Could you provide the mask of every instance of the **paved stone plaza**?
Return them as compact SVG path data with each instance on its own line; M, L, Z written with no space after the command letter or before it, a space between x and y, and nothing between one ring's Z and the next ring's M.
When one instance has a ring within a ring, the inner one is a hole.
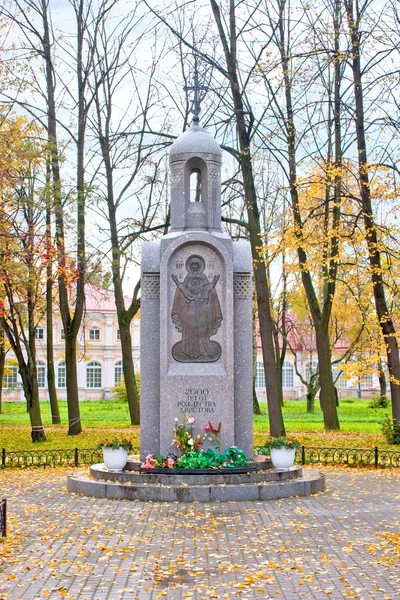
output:
M400 471L374 471L326 469L327 492L316 496L263 502L187 504L171 503L158 504L87 498L69 494L65 485L67 470L37 469L28 471L0 471L0 497L8 498L9 538L21 545L12 558L0 558L0 599L24 600L65 598L69 599L102 600L208 599L301 598L328 598L391 599L400 598Z

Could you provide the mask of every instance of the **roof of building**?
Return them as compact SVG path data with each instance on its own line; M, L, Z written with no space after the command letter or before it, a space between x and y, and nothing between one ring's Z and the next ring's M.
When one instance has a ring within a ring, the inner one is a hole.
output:
M86 284L85 289L85 299L86 313L94 312L105 313L117 313L114 297L114 292L111 290L107 290L99 288L90 284ZM124 296L125 304L126 309L130 305L131 301L130 297Z

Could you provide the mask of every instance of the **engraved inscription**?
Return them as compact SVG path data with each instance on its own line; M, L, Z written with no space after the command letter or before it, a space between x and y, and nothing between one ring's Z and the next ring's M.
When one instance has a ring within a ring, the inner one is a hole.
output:
M217 361L220 357L222 350L219 343L209 338L216 334L223 319L222 313L217 293L215 288L220 276L216 274L210 282L203 272L205 268L205 261L202 256L194 255L188 258L186 262L186 269L188 273L182 283L176 275L170 275L177 287L174 298L171 314L172 320L177 330L182 333L182 340L174 345L172 349L172 357L179 362L195 362L200 363Z
M149 300L159 300L160 296L160 273L143 273L141 282L142 298Z
M216 402L209 398L209 390L206 388L202 389L190 388L185 390L185 399L178 402L178 409L182 412L188 414L211 414L215 412Z

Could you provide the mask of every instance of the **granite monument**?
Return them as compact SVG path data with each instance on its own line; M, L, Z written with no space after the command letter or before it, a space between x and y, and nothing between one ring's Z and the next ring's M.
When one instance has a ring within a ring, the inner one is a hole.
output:
M144 243L142 251L141 340L141 455L143 460L147 454L166 455L175 449L171 446L175 418L181 420L183 413L195 419L197 432L201 434L208 421L216 425L221 421L222 450L234 445L243 449L249 459L253 452L252 405L252 264L250 244L244 241L234 242L221 228L221 149L215 139L199 125L196 109L191 127L174 141L170 149L171 201L171 224L169 232L158 241Z

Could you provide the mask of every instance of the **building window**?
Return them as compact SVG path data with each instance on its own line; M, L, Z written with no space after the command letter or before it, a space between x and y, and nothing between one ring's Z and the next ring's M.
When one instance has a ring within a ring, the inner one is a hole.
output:
M102 388L102 368L100 364L96 361L92 361L87 364L86 371L86 388Z
M115 385L118 385L120 383L123 376L122 361L117 361L119 362L115 363L114 370L114 381Z
M65 340L65 334L64 329L61 329L60 332L60 340Z
M348 380L344 378L344 374L341 370L338 375L338 372L333 372L333 378L334 384L337 388L341 388L342 389L347 387L348 381Z
M44 340L44 328L40 327L36 327L35 330L35 339L38 340Z
M17 381L18 371L17 366L13 365L6 365L4 370L3 381L3 386L6 388L11 388L16 386L17 385Z
M294 367L292 363L288 361L284 361L282 371L282 387L285 388L293 388L294 386Z
M119 340L121 339L120 329L117 329L116 334L116 339Z
M360 379L360 384L359 384L361 389L365 389L372 388L373 386L373 380L372 375L366 375Z
M96 328L93 328L89 329L89 340L92 341L96 341L100 340L100 329Z
M265 376L263 363L259 361L257 361L256 370L256 388L265 388Z
M41 361L37 361L37 370L38 388L42 389L46 387L46 368L45 363Z
M318 372L318 362L313 360L312 362L308 362L306 366L305 375L306 382L309 383L311 379L311 375L312 375Z
M64 361L63 361L58 364L57 371L57 387L60 388L66 388L66 365Z

